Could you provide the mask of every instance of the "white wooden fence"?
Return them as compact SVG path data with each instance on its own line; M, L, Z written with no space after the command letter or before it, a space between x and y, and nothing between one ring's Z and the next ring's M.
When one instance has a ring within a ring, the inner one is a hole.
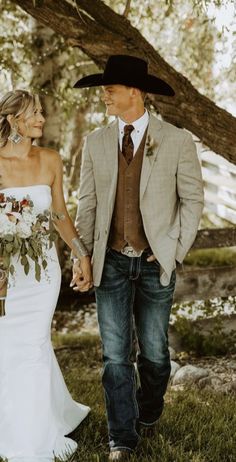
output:
M228 221L236 225L236 165L231 164L227 160L211 151L202 150L200 154L202 165L202 169L205 191L205 206L206 210L214 213L219 217Z

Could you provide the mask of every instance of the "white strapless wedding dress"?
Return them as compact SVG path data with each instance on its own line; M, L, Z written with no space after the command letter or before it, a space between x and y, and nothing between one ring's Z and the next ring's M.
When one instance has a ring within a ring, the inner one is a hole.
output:
M51 342L50 328L59 293L61 280L61 272L55 246L47 252L48 261L47 276L42 269L42 279L38 283L35 278L33 264L28 275L24 274L23 266L14 257L14 265L16 269L14 280L10 276L6 305L6 317L0 317L0 457L7 458L9 462L52 462L56 456L66 459L66 454L71 454L76 451L77 443L65 436L78 426L89 412L89 408L74 401L67 388L55 356ZM33 200L37 214L51 207L51 188L45 184L36 186L9 188L2 190L6 195L21 199L27 195Z

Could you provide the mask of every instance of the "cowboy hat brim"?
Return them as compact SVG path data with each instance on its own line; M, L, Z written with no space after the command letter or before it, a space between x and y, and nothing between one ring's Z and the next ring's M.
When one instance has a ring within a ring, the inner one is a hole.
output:
M104 76L104 74L93 74L82 78L75 83L73 87L76 88L88 88L97 86L114 85L118 84L136 88L148 93L163 95L168 96L174 96L175 93L171 86L161 79L149 74L144 79L140 80L138 75L137 77L129 76Z

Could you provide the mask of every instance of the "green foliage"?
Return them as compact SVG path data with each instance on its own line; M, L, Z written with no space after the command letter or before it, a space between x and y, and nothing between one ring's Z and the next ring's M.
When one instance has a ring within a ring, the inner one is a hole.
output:
M160 54L165 59L177 70L185 75L199 91L214 99L214 82L212 70L213 62L215 54L215 43L217 36L217 32L213 23L207 16L206 6L203 1L176 0L170 1L162 0L157 3L156 0L149 0L138 3L132 1L128 18L135 27L141 32ZM121 2L113 0L105 2L122 15L126 1Z
M38 23L29 15L9 0L2 0L0 6L0 26L1 30L0 43L1 48L0 65L0 70L4 73L5 79L2 79L2 87L1 92L7 91L11 86L29 88L40 93L53 96L61 105L63 112L70 116L71 107L78 103L81 110L84 103L84 98L80 97L81 93L72 91L72 82L87 72L87 64L95 69L95 65L79 50L68 46L63 37L59 36L51 30ZM46 82L39 71L50 62L52 66L50 69L51 74L46 72Z
M179 336L184 350L188 352L193 352L198 356L227 354L231 352L236 352L236 331L226 332L224 328L224 321L227 315L236 315L236 297L230 296L231 297L209 299L211 300L187 302L173 305L171 316L171 322ZM204 319L204 325L202 323Z
M226 334L223 328L223 318L219 316L212 319L211 330L207 334L203 334L199 325L194 323L190 320L183 317L177 318L175 325L176 330L180 336L184 351L192 352L199 356L224 355L236 352L236 331L232 330Z
M0 62L0 97L9 90L17 88L23 88L39 94L48 115L43 138L40 142L44 145L60 151L65 163L65 190L69 190L74 163L74 151L78 149L80 155L82 144L78 138L78 134L82 137L86 131L95 126L95 122L91 120L93 115L86 119L88 108L93 112L98 106L99 99L96 91L88 90L81 92L73 89L73 83L85 74L98 71L96 65L78 48L70 47L64 39L49 28L43 26L9 0L3 0L0 4L0 29L4 31L0 38L1 53Z

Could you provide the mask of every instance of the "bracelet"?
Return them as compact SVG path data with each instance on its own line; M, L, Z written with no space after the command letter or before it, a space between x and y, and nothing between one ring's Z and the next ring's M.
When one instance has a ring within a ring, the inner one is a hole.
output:
M89 254L89 253L84 243L83 242L82 237L77 237L73 238L71 242L72 242L72 246L76 256L79 258L80 257L88 256Z

